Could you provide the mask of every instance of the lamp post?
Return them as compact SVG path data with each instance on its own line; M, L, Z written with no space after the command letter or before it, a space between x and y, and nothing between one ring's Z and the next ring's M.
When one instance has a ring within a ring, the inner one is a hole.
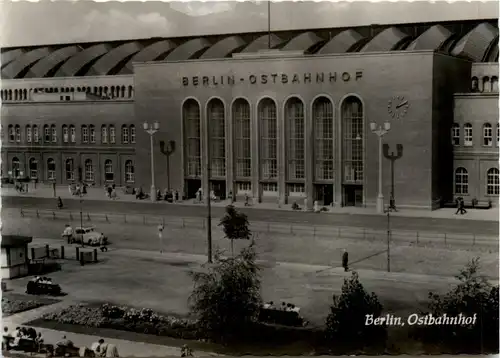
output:
M175 149L176 142L173 140L171 140L166 143L164 141L160 141L160 152L166 156L167 182L167 188L169 191L172 189L170 185L170 156L174 153Z
M388 210L387 215L387 272L390 272L390 245L391 237L390 218L390 213Z
M154 164L154 146L153 137L155 133L159 131L160 125L159 127L159 122L155 121L151 127L148 122L144 122L143 127L146 133L150 134L150 146L151 168L151 185L150 196L152 202L156 201L155 177Z
M373 133L377 135L379 142L379 174L378 193L376 207L378 213L384 213L384 208L383 183L383 173L382 169L383 149L382 140L383 136L389 132L390 128L390 122L385 122L383 126L382 125L378 125L374 122L370 122L370 128Z
M81 241L81 246L84 247L83 227L83 196L85 195L84 192L84 185L85 185L82 181L81 186L79 192L80 212L80 221Z

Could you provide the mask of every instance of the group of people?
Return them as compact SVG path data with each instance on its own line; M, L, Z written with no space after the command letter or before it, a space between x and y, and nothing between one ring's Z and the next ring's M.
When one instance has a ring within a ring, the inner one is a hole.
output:
M116 185L114 184L110 185L107 185L105 188L105 192L107 197L113 200L117 198Z
M69 184L69 190L70 194L76 196L80 196L84 194L87 194L87 189L88 185L85 183L81 184Z
M33 342L38 349L43 342L43 338L40 332L37 333L35 329L30 327L17 327L13 332L9 332L9 328L5 326L4 328L2 344L2 350L10 350L19 347L21 339L27 340Z
M54 284L51 278L46 277L42 277L36 276L30 281L37 283L46 284Z
M168 202L178 202L180 198L178 190L166 189L162 192L159 188L157 191L157 200L160 201L164 200Z
M92 344L91 348L83 347L77 348L71 340L64 335L61 340L56 343L55 346L49 345L44 345L44 340L41 331L37 333L35 329L30 327L17 327L11 334L8 327L4 327L2 346L2 350L24 350L20 340L26 340L32 342L37 352L41 351L42 346L50 347L51 353L55 356L70 356L77 352L79 356L110 357L119 357L116 345L106 343L103 338L97 342Z
M459 214L462 215L468 212L466 210L465 207L465 203L463 198L461 197L457 197L456 200L457 210L455 214Z

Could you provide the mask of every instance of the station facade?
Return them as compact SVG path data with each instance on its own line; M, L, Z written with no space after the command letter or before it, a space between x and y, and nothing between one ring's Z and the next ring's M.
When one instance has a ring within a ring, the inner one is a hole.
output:
M323 205L348 206L374 206L378 193L379 160L382 156L382 189L387 200L393 191L398 207L433 209L458 196L497 204L500 186L498 167L498 29L490 23L480 22L469 25L468 31L458 37L442 25L427 25L419 36L410 37L392 26L365 42L346 30L328 41L318 42L310 33L295 35L273 50L263 51L268 36L258 36L244 46L237 41L220 40L211 46L191 40L175 48L163 59L142 57L142 61L135 61L131 73L95 76L99 72L83 65L74 77L14 78L2 82L2 177L28 176L39 181L65 184L81 180L99 186L111 183L141 187L146 191L151 184L150 137L143 129L143 122L159 122L159 131L153 136L154 176L156 187L177 189L187 197L193 197L198 189L213 190L218 197L250 195L256 201L305 204L310 208L317 199ZM379 138L371 129L387 124L391 127L382 139L389 153L398 154L392 173L389 159L379 153ZM223 57L212 54L223 43L240 48ZM165 153L165 143L173 144L173 153ZM338 51L349 40L351 51ZM24 72L37 66L26 62ZM175 50L183 47L184 58Z

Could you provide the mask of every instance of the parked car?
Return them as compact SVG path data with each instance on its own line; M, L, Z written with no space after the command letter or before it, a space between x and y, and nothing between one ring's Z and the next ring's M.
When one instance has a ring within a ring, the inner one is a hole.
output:
M96 231L94 227L78 227L74 229L74 233L70 241L72 243L76 243L81 244L82 242L90 246L100 246L108 244L108 240L106 236L100 232Z

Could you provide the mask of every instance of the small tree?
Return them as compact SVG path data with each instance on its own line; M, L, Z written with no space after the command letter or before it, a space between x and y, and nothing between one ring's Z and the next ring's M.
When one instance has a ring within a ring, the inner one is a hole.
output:
M251 232L249 228L249 223L247 217L244 213L238 212L233 205L228 205L226 208L226 213L223 218L221 218L219 225L223 227L225 237L231 240L231 253L234 257L234 240L242 239L249 240L251 236Z
M249 327L257 318L261 303L261 297L260 293L261 283L259 269L255 262L257 256L253 242L248 247L243 249L236 257L222 258L219 251L216 252L214 262L205 272L190 272L194 282L194 289L189 299L192 311L198 316L199 328L214 340L220 340L224 341L236 338L248 331Z
M333 303L330 309L331 311L326 320L326 337L329 342L343 344L345 348L351 347L353 345L359 348L369 345L374 342L383 343L386 338L386 326L366 325L367 315L372 315L373 319L380 317L383 308L375 294L366 292L359 280L357 272L353 272L351 277L344 279L344 283L342 287L342 293L338 296L333 294Z
M457 317L461 314L466 317L473 317L476 313L476 323L469 325L446 325L444 329L442 326L423 326L418 329L417 337L435 343L443 343L453 350L481 353L494 352L498 353L499 321L499 287L491 285L485 278L479 274L480 267L479 258L473 258L460 273L455 277L461 282L448 293L441 295L430 292L429 296L430 302L429 306L430 312L435 318L445 314L449 317Z

